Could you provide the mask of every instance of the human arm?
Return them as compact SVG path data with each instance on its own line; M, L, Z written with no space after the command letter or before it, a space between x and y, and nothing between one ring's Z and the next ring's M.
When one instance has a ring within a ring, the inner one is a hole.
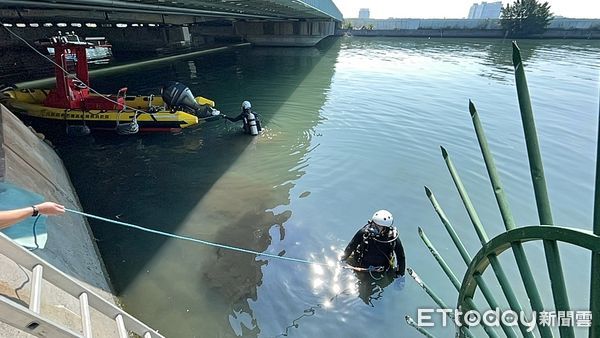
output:
M233 118L225 115L221 115L224 116L222 117L232 122L234 122L242 120L243 116L243 114L239 114L238 116Z
M34 212L34 208L31 206L18 209L9 210L5 211L0 211L0 229L5 228L21 221L29 217L33 216ZM57 215L61 214L65 212L65 208L61 205L53 202L45 202L40 204L35 205L40 215Z
M403 276L405 273L405 255L404 251L403 246L399 237L399 235L396 239L394 250L396 257L397 265L396 270L396 274L399 275Z

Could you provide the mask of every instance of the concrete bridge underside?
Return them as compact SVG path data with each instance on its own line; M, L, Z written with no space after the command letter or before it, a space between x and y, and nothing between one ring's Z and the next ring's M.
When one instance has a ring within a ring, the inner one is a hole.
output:
M79 31L79 27L93 26L100 29L102 34L110 36L117 47L121 45L120 41L114 41L115 36L120 36L124 39L134 39L138 41L145 38L149 41L163 40L168 45L194 46L199 43L221 38L237 38L260 45L309 46L316 44L326 36L333 35L342 18L341 13L331 0L185 0L168 1L162 0L144 0L128 1L106 0L2 0L0 4L0 21L31 37L41 38L48 36L48 31L67 30ZM145 29L140 37L140 29L135 30L136 34L127 34L132 26L141 27L150 25L154 29ZM116 28L118 23L120 27L128 25L129 29ZM115 34L112 30L120 30L120 34Z

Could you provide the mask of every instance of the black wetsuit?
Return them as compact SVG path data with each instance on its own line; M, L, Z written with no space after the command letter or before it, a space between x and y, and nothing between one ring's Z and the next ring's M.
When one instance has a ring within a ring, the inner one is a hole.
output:
M378 234L375 225L367 224L356 233L344 251L343 260L351 258L353 263L363 268L376 267L382 267L387 271L394 268L393 263L395 254L397 265L395 272L399 275L404 275L405 271L405 256L402 244L395 228L384 227L382 232Z
M255 117L257 129L259 133L262 130L259 118L257 113L251 110L249 110L243 109L242 111L237 117L233 118L226 116L225 118L230 121L232 122L236 122L242 120L243 120L243 126L244 132L248 133L249 134L250 132L248 122L248 113L253 113Z

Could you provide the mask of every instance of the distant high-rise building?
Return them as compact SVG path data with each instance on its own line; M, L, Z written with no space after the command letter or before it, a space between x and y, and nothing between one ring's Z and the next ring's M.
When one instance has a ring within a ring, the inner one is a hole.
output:
M501 13L502 7L502 2L500 1L489 3L484 1L480 4L475 3L470 7L468 18L471 19L495 19L499 18Z
M475 18L475 12L477 9L479 5L475 3L474 3L470 8L468 16L468 19L472 19Z
M359 18L362 19L368 19L370 16L370 10L367 8L361 8L359 11Z

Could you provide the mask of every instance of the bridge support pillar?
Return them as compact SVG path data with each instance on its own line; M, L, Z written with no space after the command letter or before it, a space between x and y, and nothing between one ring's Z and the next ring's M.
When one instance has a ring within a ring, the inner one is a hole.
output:
M326 37L335 34L336 21L240 21L234 23L234 29L237 35L256 45L269 46L313 46Z
M168 40L168 44L172 46L191 46L191 36L188 27L175 27L167 27L166 30Z

